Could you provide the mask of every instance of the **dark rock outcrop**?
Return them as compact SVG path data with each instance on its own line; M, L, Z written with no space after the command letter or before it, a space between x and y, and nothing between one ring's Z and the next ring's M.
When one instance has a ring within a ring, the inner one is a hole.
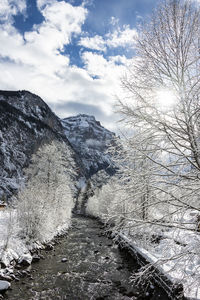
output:
M38 96L26 91L19 91L15 92L9 91L0 91L0 200L7 201L17 192L23 181L23 169L29 165L32 154L36 152L39 147L44 144L56 140L65 142L67 147L69 147L74 154L74 158L76 156L64 133L62 125L59 118L55 115L44 101Z

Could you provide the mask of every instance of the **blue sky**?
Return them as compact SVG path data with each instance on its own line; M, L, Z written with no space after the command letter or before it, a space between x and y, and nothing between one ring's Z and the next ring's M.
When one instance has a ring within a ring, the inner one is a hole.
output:
M0 79L0 89L14 90L25 89L37 94L43 98L61 118L80 113L92 114L107 127L112 130L116 129L115 121L118 117L112 112L116 97L123 95L120 86L120 79L126 72L127 68L131 63L135 53L134 47L137 37L137 24L147 19L156 4L160 0L70 0L66 1L54 0L1 0L0 5L0 70L3 75Z

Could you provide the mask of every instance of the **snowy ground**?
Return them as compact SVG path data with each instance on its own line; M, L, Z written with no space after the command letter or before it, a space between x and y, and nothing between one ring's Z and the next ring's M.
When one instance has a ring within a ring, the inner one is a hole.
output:
M7 266L8 266L13 259L18 260L19 260L22 255L29 252L28 248L22 240L20 240L19 235L19 227L17 223L17 213L15 209L6 209L0 211L0 257L2 262Z
M30 250L35 249L44 248L43 244L39 242L33 242L20 238L21 233L19 225L17 219L17 210L9 208L9 209L0 210L0 258L1 262L3 262L5 266L9 266L12 261L20 262L21 259L26 256L31 258ZM59 228L55 235L62 233L68 229L70 222L67 222L66 224ZM45 242L49 242L47 239ZM3 270L0 270L0 274L1 272Z
M183 284L185 297L192 299L200 299L200 255L199 251L200 247L200 232L195 231L194 224L195 213L193 211L189 211L184 216L185 229L173 228L160 229L155 233L161 237L161 239L153 243L146 242L146 243L138 241L131 236L131 232L122 232L123 238L125 238L128 243L141 254L158 269L163 273L173 282ZM149 226L147 224L146 234L152 234L152 232L156 231L155 225ZM177 221L180 216L177 216Z
M149 212L147 220L142 220L131 215L131 208L130 211L130 217L124 218L124 215L120 215L120 207L114 205L122 202L124 195L119 193L114 194L115 186L117 190L117 185L111 186L107 184L96 194L88 200L86 212L90 215L98 217L104 222L109 223L116 226L111 230L115 230L115 234L122 235L126 238L128 243L145 257L152 264L170 279L174 283L183 285L184 293L185 297L192 299L200 299L200 220L199 211L190 209L188 207L179 209L175 213L173 209L168 218L163 218L165 215L160 207ZM145 275L143 268L138 275Z

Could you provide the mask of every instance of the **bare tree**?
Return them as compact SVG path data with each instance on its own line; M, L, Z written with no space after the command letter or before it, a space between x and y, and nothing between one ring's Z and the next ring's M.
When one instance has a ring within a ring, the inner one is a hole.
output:
M117 110L122 116L122 120L133 129L133 136L127 139L122 147L119 147L119 154L116 158L119 170L114 182L108 184L88 202L88 209L92 210L92 200L95 205L95 214L107 220L114 220L117 231L122 230L123 234L130 236L137 246L143 247L156 255L157 251L161 254L159 259L155 260L153 265L157 267L168 264L168 271L173 272L180 270L182 282L187 282L188 291L193 285L194 291L199 284L198 278L189 278L189 268L199 274L194 264L198 265L200 240L197 232L200 208L199 196L200 186L200 81L200 52L199 47L200 25L200 8L190 1L172 0L166 0L155 10L150 23L142 25L139 29L139 35L136 50L137 55L133 59L133 63L122 81L125 97L118 101ZM144 269L143 275L148 273L148 268ZM159 246L159 238L164 240ZM118 209L120 202L123 209Z
M163 183L172 184L175 188L178 178L179 188L184 180L184 189L188 186L187 198L192 191L193 195L198 194L199 188L200 155L199 140L200 136L199 129L199 120L200 63L199 44L200 22L200 11L190 1L168 0L163 2L161 6L157 8L152 18L151 23L142 27L139 36L137 48L137 57L129 73L122 81L123 86L129 97L128 100L120 100L118 106L118 110L124 117L124 121L134 127L136 133L143 134L145 141L139 144L136 141L135 146L140 153L145 156L148 160L157 165L157 175L162 178ZM196 201L188 203L184 198L179 197L172 195L175 202L180 199L181 204L193 208L199 209L199 204L195 205ZM159 100L163 100L172 101L171 105L166 104L162 105ZM145 150L144 142L147 146Z

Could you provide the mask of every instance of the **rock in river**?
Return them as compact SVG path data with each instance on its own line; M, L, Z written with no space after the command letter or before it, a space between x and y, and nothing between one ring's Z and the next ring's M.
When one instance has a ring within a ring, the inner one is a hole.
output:
M40 261L41 257L35 254L34 254L32 258L32 263L35 263Z
M0 280L0 293L4 292L10 288L11 284L7 281L3 280Z
M61 262L67 262L68 261L67 258L62 258Z
M28 254L23 254L25 255L21 256L18 262L20 264L24 266L29 266L30 265L32 261L32 257L30 253L26 253Z

